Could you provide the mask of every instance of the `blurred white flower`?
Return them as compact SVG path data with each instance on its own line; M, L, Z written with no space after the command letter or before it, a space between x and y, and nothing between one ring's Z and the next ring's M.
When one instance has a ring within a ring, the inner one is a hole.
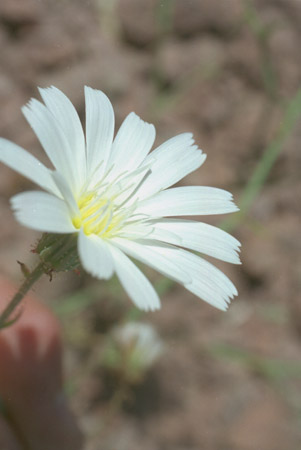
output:
M148 368L159 358L163 351L163 344L154 328L150 325L144 323L130 322L126 324L115 328L112 333L114 341L117 343L119 348L124 348L126 352L131 354L131 359L134 360L136 364L144 368Z
M0 137L0 161L33 181L47 192L33 191L18 194L11 199L11 204L17 220L27 227L49 233L78 233L78 252L82 265L86 271L100 279L109 279L115 272L130 297L138 307L147 310L154 310L160 307L158 295L146 277L128 257L133 257L183 285L192 293L218 308L225 310L229 301L237 292L231 281L219 270L202 258L182 248L187 248L232 263L238 263L239 242L224 231L204 223L169 217L221 214L237 211L230 193L213 187L191 186L168 188L202 165L206 157L194 142L191 133L181 134L167 141L150 153L155 137L155 127L143 121L134 113L130 113L123 122L114 140L114 115L112 105L103 92L85 87L86 115L86 139L77 112L67 97L58 89L52 87L40 90L44 104L33 98L22 110L53 165L54 170L48 168L19 146Z
M116 326L110 334L103 356L102 365L108 370L117 373L130 383L136 383L142 380L147 370L154 365L154 364L162 354L164 350L164 344L153 327L149 324L134 322L130 322L123 325Z

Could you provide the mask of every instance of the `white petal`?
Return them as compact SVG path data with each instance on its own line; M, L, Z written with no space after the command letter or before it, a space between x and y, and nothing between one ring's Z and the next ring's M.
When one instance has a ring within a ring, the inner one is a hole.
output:
M88 173L90 176L94 175L96 170L99 169L98 176L101 176L106 166L106 163L110 153L114 134L114 125L115 121L113 108L109 99L103 92L85 86L86 118L87 157Z
M192 253L180 249L180 251L175 255L177 263L185 266L191 275L192 279L192 283L185 284L185 288L206 302L222 310L226 310L229 302L237 293L236 288L226 275L207 261Z
M117 235L119 237L125 238L126 239L135 240L143 238L147 238L148 236L153 234L154 230L153 226L143 223L135 223L131 224L132 223L123 225L122 229L118 230Z
M155 160L151 166L151 173L147 178L136 195L141 199L148 197L157 192L173 185L187 175L200 167L204 162L207 156L195 145L193 145L194 142L190 133L186 133L168 140L150 154L145 161L146 165L151 158Z
M239 210L232 201L232 195L228 192L217 188L198 186L185 186L168 189L158 193L149 199L142 201L137 208L137 213L149 215L156 217L191 215L208 215L229 213Z
M183 246L182 238L178 235L169 230L162 229L163 227L159 228L156 223L146 222L141 224L133 223L125 224L122 229L118 231L118 237L122 237L128 239L134 240L141 239L146 239L157 240L162 242L171 243L175 245Z
M115 237L111 239L112 243L130 256L144 263L158 271L164 275L182 284L191 282L191 277L184 267L179 265L174 262L174 255L179 249L171 247L166 244L158 245L155 241L149 243L147 240L138 242Z
M67 205L72 216L78 216L80 213L77 203L73 194L71 190L64 177L59 173L55 171L51 174L57 186Z
M109 195L115 198L116 204L120 205L126 203L128 206L134 203L136 195L136 193L139 189L139 187L143 182L146 177L149 176L150 170L149 166L145 166L143 165L134 171L129 173L121 178L120 180L111 182L111 186L109 190Z
M21 109L36 134L41 144L54 166L66 179L72 188L75 190L80 188L78 176L74 168L74 149L71 148L70 143L60 125L54 116L47 107L35 99L31 99L31 101Z
M111 253L109 248L106 242L99 237L93 234L88 236L81 230L79 234L78 247L80 259L83 267L87 272L96 277L100 279L109 279L113 275L114 269L114 265Z
M225 261L236 264L240 264L239 256L238 255L240 244L234 237L222 230L216 227L204 223L185 220L169 219L165 219L153 224L154 228L154 233L150 234L150 238L158 239L172 244L181 246L219 259ZM164 231L165 235L160 235ZM157 234L159 230L160 234L158 235Z
M143 161L153 145L155 138L155 129L153 125L145 122L139 118L136 114L132 112L126 118L122 124L114 140L109 165L114 165L112 173L112 176L119 172L135 170Z
M0 138L0 162L6 164L7 166L21 174L37 184L49 192L61 196L55 184L52 179L51 170L47 168L33 156L17 145L3 138Z
M76 231L71 221L68 208L64 201L48 193L36 191L31 191L19 194L11 198L11 204L17 220L25 226L37 230L45 232L62 233L71 233Z
M52 86L52 87L45 89L39 89L41 95L47 107L51 112L55 118L69 143L73 154L73 166L79 183L82 184L86 175L86 165L85 142L82 126L78 115L71 101L58 89Z
M205 260L185 250L170 246L157 246L155 242L141 240L140 242L127 241L120 238L113 238L113 243L126 253L135 258L145 263L171 278L183 284L185 288L207 302L220 309L225 310L230 299L237 294L237 290L233 284L221 271ZM160 258L164 255L167 263L163 268ZM175 269L175 272L171 268L171 263ZM184 281L185 274L189 278Z
M147 159L152 156L158 159L163 159L166 164L171 157L175 156L173 155L179 156L181 153L194 144L193 133L182 133L169 139L155 149L152 152Z
M155 310L160 308L160 301L157 293L149 281L137 267L124 253L114 246L110 246L114 262L117 275L125 290L129 296L137 306L139 308L145 310Z

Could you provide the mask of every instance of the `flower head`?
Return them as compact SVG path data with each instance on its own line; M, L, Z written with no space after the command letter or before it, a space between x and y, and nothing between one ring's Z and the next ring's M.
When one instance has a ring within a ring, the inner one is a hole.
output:
M103 92L85 87L86 117L86 137L76 111L69 99L58 89L52 87L39 90L44 103L32 99L22 110L38 138L54 168L48 168L26 151L8 140L0 138L0 161L36 183L46 191L33 191L17 194L10 201L17 220L27 227L45 232L78 235L78 253L82 265L87 272L100 279L109 279L115 272L125 289L137 306L146 310L156 310L160 305L158 295L148 280L130 258L135 258L185 286L192 293L220 309L226 309L229 301L237 292L231 281L218 269L201 257L184 248L233 263L238 263L239 242L224 231L207 224L180 218L186 216L221 214L237 211L230 193L221 189L199 186L170 187L203 164L207 156L194 144L192 134L184 133L170 139L151 152L155 137L155 126L143 121L134 113L128 114L114 139L114 115L112 105Z
M148 369L150 369L164 352L164 345L156 331L151 325L139 322L127 322L129 323L118 325L113 328L109 334L103 355L102 362L103 366L107 369L119 373L129 382L135 384L142 381Z

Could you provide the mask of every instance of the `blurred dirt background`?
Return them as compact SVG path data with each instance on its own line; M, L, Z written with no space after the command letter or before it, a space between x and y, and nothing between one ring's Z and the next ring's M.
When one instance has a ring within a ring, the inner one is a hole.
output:
M231 231L242 243L242 266L219 265L237 285L240 294L227 313L222 313L197 299L180 287L167 282L150 270L145 270L160 291L163 306L160 312L139 316L116 282L98 283L85 275L58 274L50 286L46 276L35 289L60 315L65 332L67 393L86 433L86 450L295 450L301 449L301 300L300 295L301 129L299 120L287 140L265 184L245 217L233 224ZM157 144L180 132L192 131L198 144L209 156L201 169L184 180L184 184L200 184L228 189L234 193L237 203L269 143L275 138L282 124L285 105L293 98L301 83L301 0L161 0L0 0L0 135L14 141L45 161L42 151L19 108L38 93L36 87L54 85L63 90L75 105L84 121L83 85L87 85L104 90L114 104L117 126L131 109L157 127ZM154 325L165 343L165 354L139 385L131 388L124 400L113 394L120 391L120 380L108 381L101 364L103 344L113 324L137 317ZM19 284L21 277L16 259L33 265L30 248L39 235L20 226L13 220L8 201L11 195L32 187L31 183L1 165L0 170L0 272ZM210 223L219 224L221 218L213 217Z

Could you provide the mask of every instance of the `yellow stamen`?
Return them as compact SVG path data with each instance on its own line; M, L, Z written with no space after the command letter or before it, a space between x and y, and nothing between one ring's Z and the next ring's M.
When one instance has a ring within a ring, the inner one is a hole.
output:
M114 216L114 208L111 199L101 198L98 197L95 192L82 195L78 201L78 206L80 211L79 215L73 218L72 222L76 229L80 229L82 227L84 232L86 235L95 234L107 237L123 220L123 215L117 212Z

